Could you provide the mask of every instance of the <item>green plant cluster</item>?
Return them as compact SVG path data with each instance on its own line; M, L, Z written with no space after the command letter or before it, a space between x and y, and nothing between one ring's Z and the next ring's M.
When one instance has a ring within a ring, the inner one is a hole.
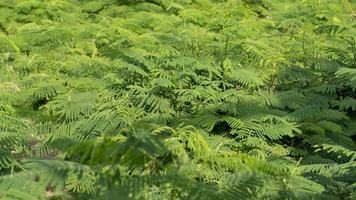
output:
M93 0L0 0L0 199L140 199L144 200L179 199L223 200L250 199L356 199L356 4L352 0Z

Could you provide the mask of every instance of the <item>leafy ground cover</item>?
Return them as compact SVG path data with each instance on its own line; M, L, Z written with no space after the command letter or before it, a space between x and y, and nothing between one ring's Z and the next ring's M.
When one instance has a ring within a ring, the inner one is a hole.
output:
M242 199L356 199L356 91L356 24L355 1L341 0L298 1L282 0L91 0L0 0L0 199L172 199L236 200Z

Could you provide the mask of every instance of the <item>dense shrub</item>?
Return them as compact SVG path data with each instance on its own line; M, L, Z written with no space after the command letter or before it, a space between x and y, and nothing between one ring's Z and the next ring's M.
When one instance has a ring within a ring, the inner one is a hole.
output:
M125 1L111 0L0 0L0 199L214 199L356 199L356 193L356 117L356 18L354 1L342 0L299 1L285 0L146 0Z

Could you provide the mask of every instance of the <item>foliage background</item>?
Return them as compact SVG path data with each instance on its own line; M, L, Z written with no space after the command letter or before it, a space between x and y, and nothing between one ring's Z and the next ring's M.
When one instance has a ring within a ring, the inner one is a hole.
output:
M356 27L355 0L316 0L304 1L282 0L104 0L98 1L76 0L0 0L0 199L227 199L356 199L355 129L356 93Z

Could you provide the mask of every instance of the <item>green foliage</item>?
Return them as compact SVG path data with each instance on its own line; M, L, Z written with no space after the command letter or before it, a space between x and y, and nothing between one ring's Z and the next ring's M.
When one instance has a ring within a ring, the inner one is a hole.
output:
M347 0L295 1L285 0L171 0L103 0L99 1L89 0L0 0L0 199L192 199L228 200L233 199L335 199L350 200L356 198L356 116L356 45L355 2Z

